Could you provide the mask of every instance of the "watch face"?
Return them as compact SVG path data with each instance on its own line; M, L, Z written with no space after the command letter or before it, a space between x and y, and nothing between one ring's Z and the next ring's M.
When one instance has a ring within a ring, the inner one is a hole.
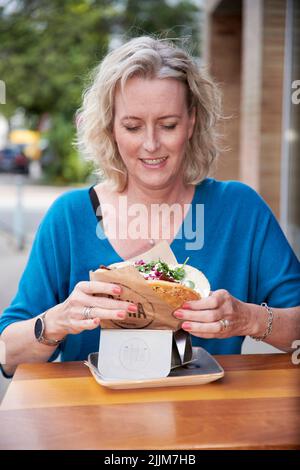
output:
M42 335L43 331L43 321L39 317L36 321L34 331L35 336L38 340Z

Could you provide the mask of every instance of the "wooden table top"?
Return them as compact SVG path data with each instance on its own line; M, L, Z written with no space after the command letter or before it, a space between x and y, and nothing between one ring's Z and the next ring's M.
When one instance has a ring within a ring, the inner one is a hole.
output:
M113 390L101 387L93 378L88 368L81 362L32 364L26 364L19 366L0 407L0 449L203 449L300 449L300 366L292 365L291 356L287 354L266 354L260 355L238 355L214 356L225 371L223 379L204 385L152 389L126 390Z

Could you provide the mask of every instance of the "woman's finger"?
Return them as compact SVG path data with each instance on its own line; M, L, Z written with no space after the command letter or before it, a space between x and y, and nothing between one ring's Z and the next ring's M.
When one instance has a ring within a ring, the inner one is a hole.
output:
M114 309L116 310L108 309L104 309L96 307L92 307L89 311L88 315L89 319L99 318L100 319L108 319L117 320L124 319L127 317L128 311L124 309ZM76 315L76 320L80 320L80 318L83 322L86 318L84 314L84 308L80 307L76 307L73 311L73 315Z
M191 334L195 333L200 334L219 334L223 332L224 332L224 327L220 321L216 322L209 323L191 322L184 322L182 325L182 329L191 333Z
M181 319L187 321L200 322L209 323L216 322L222 319L223 317L222 313L219 309L217 310L206 310L196 311L192 310L178 309L180 310L176 310L173 314L176 318Z
M79 332L83 330L92 330L98 327L100 323L98 318L94 318L96 319L92 319L80 320L72 319L70 323L71 329L73 331Z
M121 309L127 310L131 305L132 309L132 313L134 311L134 307L136 307L134 303L110 298L106 297L101 297L89 295L83 292L79 292L77 295L76 300L81 303L82 306L89 306L102 308L109 309ZM137 311L137 307L136 309L135 311Z
M122 287L116 284L98 281L81 281L76 285L75 289L77 289L89 295L102 294L119 295L122 291Z
M189 301L184 303L181 308L185 309L194 310L207 310L211 309L214 310L218 308L220 303L218 297L213 296L209 296L209 297L196 300Z

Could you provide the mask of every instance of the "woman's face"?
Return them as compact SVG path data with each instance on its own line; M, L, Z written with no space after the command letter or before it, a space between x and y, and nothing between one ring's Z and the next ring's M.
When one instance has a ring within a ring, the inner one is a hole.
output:
M128 170L129 183L138 184L144 188L160 189L175 184L183 179L182 166L188 141L192 135L195 121L195 113L188 114L185 85L176 79L147 79L135 77L128 80L123 93L118 88L115 98L115 113L113 127L113 134L122 159Z

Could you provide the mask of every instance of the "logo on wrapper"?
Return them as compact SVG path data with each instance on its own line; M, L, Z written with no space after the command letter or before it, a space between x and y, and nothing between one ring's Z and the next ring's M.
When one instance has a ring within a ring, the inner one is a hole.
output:
M128 312L126 320L119 321L115 320L111 320L113 324L119 327L119 328L128 329L134 328L141 329L148 327L152 323L154 319L154 306L143 296L139 293L128 287L122 285L123 289L123 293L122 298L126 297L126 300L136 304L138 309L136 313L132 313ZM120 297L114 297L112 296L110 297L120 299Z
M136 338L132 338L123 343L120 349L120 361L124 368L131 371L138 370L143 370L147 365L149 361L150 357L150 350L146 342L141 339L137 337Z
M0 340L0 363L2 364L6 364L6 345L4 341L2 340Z

